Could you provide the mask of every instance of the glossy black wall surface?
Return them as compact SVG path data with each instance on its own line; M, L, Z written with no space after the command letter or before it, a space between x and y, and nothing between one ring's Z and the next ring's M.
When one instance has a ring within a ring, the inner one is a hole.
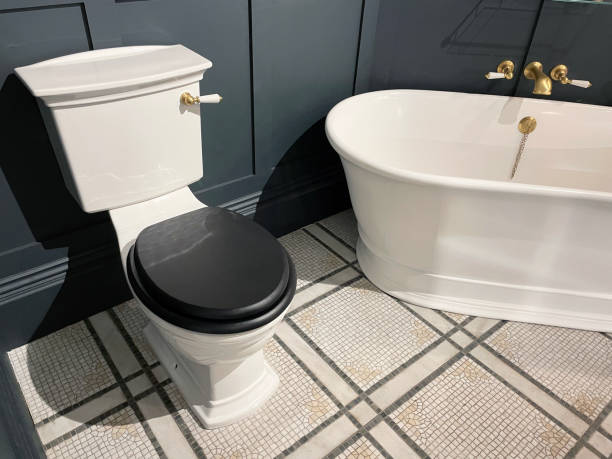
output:
M34 98L11 71L16 67L69 53L116 46L181 43L213 61L200 85L202 93L219 92L224 98L221 104L204 106L202 122L204 178L191 186L197 197L209 205L221 205L251 216L278 235L348 207L348 195L339 160L324 136L322 119L334 104L353 93L363 1L359 0L302 0L289 2L277 0L85 0L81 3L61 0L0 0L0 136L2 140L0 188L0 348L11 348L129 298L129 292L123 278L113 229L106 213L85 214L66 190Z

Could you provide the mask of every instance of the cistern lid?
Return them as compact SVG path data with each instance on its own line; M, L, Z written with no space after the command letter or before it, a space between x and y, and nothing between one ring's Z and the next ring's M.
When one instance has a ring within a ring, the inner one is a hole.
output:
M291 263L283 247L268 231L248 218L219 208L207 207L166 220L144 229L138 237L131 255L132 263L140 285L155 302L177 314L211 320L234 320L257 316L276 306L286 293L290 279Z
M97 92L110 92L126 88L143 87L195 73L200 73L213 66L209 60L181 45L169 46L138 46L103 49L74 54L14 69L17 74L35 96L40 97Z

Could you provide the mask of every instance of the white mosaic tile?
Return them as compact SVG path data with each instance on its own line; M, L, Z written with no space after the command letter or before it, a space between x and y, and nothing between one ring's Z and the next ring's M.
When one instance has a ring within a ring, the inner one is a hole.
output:
M145 338L143 331L148 322L148 320L142 311L136 300L131 300L115 307L114 310L120 320L145 360L150 365L156 363L158 359L153 352Z
M366 279L362 278L344 288L301 311L291 318L318 347L345 373L362 389L367 389L403 363L433 342L439 335L409 312L395 300L380 291Z
M297 287L298 289L347 264L331 252L309 235L301 229L279 238L279 240L289 253L295 265L297 277Z
M8 355L16 377L28 406L33 422L37 423L111 385L116 381L84 322L79 322L35 341L10 351Z
M513 457L564 457L575 444L575 439L529 403L467 357L463 357L389 415L409 437L431 457L447 458L484 457L506 457L510 451Z
M523 323L509 322L487 339L486 343L525 372L590 419L596 418L612 397L612 341L599 333Z
M100 422L90 425L80 432L70 437L57 445L50 448L46 451L48 458L73 458L77 457L86 458L148 458L159 457L131 408L127 407L111 415Z
M166 389L170 398L179 411L180 415L206 456L211 457L238 457L259 458L276 456L337 412L337 406L283 349L276 341L272 340L265 346L265 355L268 362L276 371L280 379L279 389L256 413L241 421L229 426L212 430L203 429L192 415L174 384L169 384Z
M329 217L320 221L321 225L328 229L337 236L349 245L355 249L358 237L357 221L351 208L347 210Z
M380 452L368 439L361 435L356 441L343 451L337 455L337 458L342 459L361 459L380 458L384 457Z

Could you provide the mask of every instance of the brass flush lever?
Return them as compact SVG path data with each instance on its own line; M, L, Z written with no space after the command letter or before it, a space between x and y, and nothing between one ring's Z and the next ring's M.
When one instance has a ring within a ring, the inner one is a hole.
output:
M540 62L531 62L525 67L524 72L524 76L528 79L535 80L535 86L534 84L533 94L540 95L550 95L552 87L552 82L550 78L544 73L542 65Z
M551 70L550 75L553 80L559 81L563 84L568 84L576 86L583 88L588 88L593 85L587 80L577 80L571 79L567 77L568 70L567 66L563 65L557 65Z
M490 79L499 79L504 78L509 80L513 78L513 72L515 67L513 62L509 60L505 60L500 63L497 68L497 72L489 72L485 74L485 78Z
M189 92L185 92L180 95L180 100L184 105L188 105L207 103L217 103L221 102L222 98L219 94L211 94L202 96L198 96L194 97Z

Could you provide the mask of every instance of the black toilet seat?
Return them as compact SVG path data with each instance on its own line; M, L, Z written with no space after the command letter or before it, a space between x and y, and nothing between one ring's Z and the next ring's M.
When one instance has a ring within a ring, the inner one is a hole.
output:
M144 229L130 250L127 261L128 279L137 296L153 313L174 325L194 331L217 334L241 332L263 326L278 317L288 306L295 292L296 276L292 261L282 245L264 228L244 216L218 208L207 207L160 222Z

